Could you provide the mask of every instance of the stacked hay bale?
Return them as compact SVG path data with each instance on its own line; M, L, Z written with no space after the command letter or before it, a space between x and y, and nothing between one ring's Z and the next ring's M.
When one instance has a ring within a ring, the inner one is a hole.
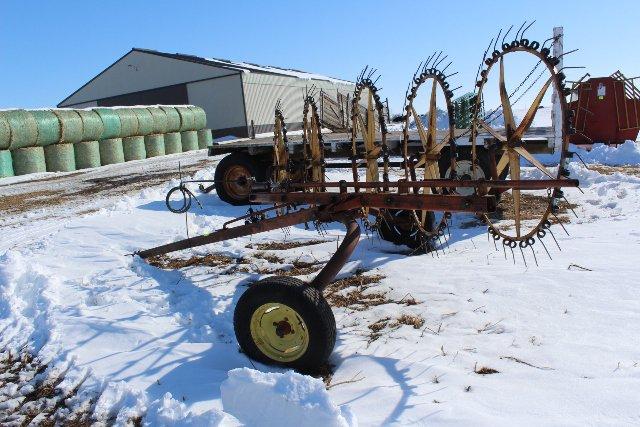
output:
M212 142L211 131L206 128L206 115L202 108L194 106L142 106L138 107L114 108L30 110L14 110L0 111L0 177L47 171L63 172L106 165L206 148Z

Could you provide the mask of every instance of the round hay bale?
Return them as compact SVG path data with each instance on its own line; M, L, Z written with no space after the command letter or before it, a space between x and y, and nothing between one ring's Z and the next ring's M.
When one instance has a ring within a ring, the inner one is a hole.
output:
M205 128L207 123L206 113L201 107L197 106L189 106L189 108L192 112L194 116L194 130L200 130Z
M110 138L112 139L99 140L99 147L100 159L101 165L105 165L121 163L125 161L124 159L123 142L121 138Z
M159 106L160 109L165 112L166 116L166 132L175 132L180 131L181 121L180 115L175 107L167 106Z
M38 133L35 144L39 146L45 146L59 142L61 137L61 125L58 116L50 110L32 110L31 112L36 122L38 130Z
M4 116L2 111L0 111L0 150L4 150L9 148L10 144L11 135L11 131L10 126L7 120Z
M66 143L60 143L46 146L44 147L46 166L47 172L70 172L76 170L74 148L74 144Z
M9 150L0 150L0 178L14 176L14 172L13 167L11 153Z
M123 138L123 143L124 157L125 161L141 160L146 158L146 154L144 138L143 136L133 136L129 137Z
M103 135L104 131L104 127L101 116L97 112L93 110L87 109L79 109L81 110L76 110L80 117L83 125L83 134L82 141L97 141Z
M205 149L209 146L212 145L213 141L211 129L202 129L197 131L198 141L198 148L201 149Z
M60 143L73 143L80 142L83 138L83 126L81 117L76 110L68 109L56 109L52 110L56 115L60 121L61 132Z
M188 106L177 106L175 107L178 112L180 116L180 126L179 131L181 132L195 130L195 116L192 110L190 110Z
M136 114L134 110L130 108L119 108L115 110L120 118L121 128L120 137L124 138L125 137L136 136L138 131L138 119Z
M165 142L163 134L155 134L153 135L148 135L144 137L145 144L146 156L148 158L165 155Z
M153 118L153 130L152 134L159 134L166 133L168 125L167 120L167 116L166 112L159 107L148 107L148 109Z
M97 139L101 140L106 139L110 139L119 137L121 130L121 126L120 117L117 112L113 109L109 108L96 108L92 110L97 113L100 117L102 121L103 127L103 131L101 135Z
M197 131L186 131L181 133L182 151L185 152L199 149L198 148L198 138Z
M165 150L165 154L169 154L182 153L182 148L181 135L178 131L164 134Z
M0 112L4 117L8 123L10 128L10 143L8 148L13 149L28 147L35 145L37 139L38 127L33 115L24 110L7 110L9 111Z
M93 168L101 166L100 145L96 139L95 141L87 141L76 143L74 148L75 152L75 160L77 169Z
M132 109L137 116L138 122L138 126L137 135L142 136L152 134L154 133L154 119L150 111L146 108L139 107Z
M43 147L27 147L18 149L12 150L12 154L13 166L15 175L22 175L42 172L46 172L46 167L45 156Z

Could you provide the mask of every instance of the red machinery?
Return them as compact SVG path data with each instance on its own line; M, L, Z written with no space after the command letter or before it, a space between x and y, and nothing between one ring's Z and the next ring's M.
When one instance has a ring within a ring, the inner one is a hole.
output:
M596 77L583 81L588 75L584 76L581 80L575 83L572 89L572 97L569 107L574 113L575 134L570 136L570 142L574 144L591 144L596 143L615 144L622 143L626 140L636 140L640 126L640 92L634 83L635 78L628 79L618 70L609 77Z

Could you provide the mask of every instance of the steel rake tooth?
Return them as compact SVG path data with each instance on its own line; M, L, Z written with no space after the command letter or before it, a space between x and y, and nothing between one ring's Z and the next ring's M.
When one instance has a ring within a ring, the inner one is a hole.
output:
M510 31L512 30L513 26L512 24L507 31L508 32L505 32L504 36L503 36L501 44L504 44L505 42L505 40Z
M515 40L518 40L519 38L519 36L520 32L525 25L526 25L527 21L525 20L522 25L521 25L516 33Z

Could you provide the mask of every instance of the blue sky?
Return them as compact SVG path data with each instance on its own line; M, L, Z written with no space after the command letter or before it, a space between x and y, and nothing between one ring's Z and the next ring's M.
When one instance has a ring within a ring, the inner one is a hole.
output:
M640 42L640 2L636 1L483 1L332 1L312 2L290 1L123 1L56 1L0 0L3 19L0 28L0 108L53 106L133 47L232 59L299 69L353 80L364 65L373 66L381 71L382 96L389 98L393 110L398 111L402 106L405 88L417 64L435 50L444 50L455 61L450 69L460 72L452 80L452 87L463 85L457 94L472 90L477 67L486 44L499 28L536 19L536 23L526 35L531 39L543 40L550 36L554 26L563 25L565 33L565 50L581 48L569 57L564 65L584 65L592 75L608 75L619 69L628 76L640 75L640 53L636 45Z

